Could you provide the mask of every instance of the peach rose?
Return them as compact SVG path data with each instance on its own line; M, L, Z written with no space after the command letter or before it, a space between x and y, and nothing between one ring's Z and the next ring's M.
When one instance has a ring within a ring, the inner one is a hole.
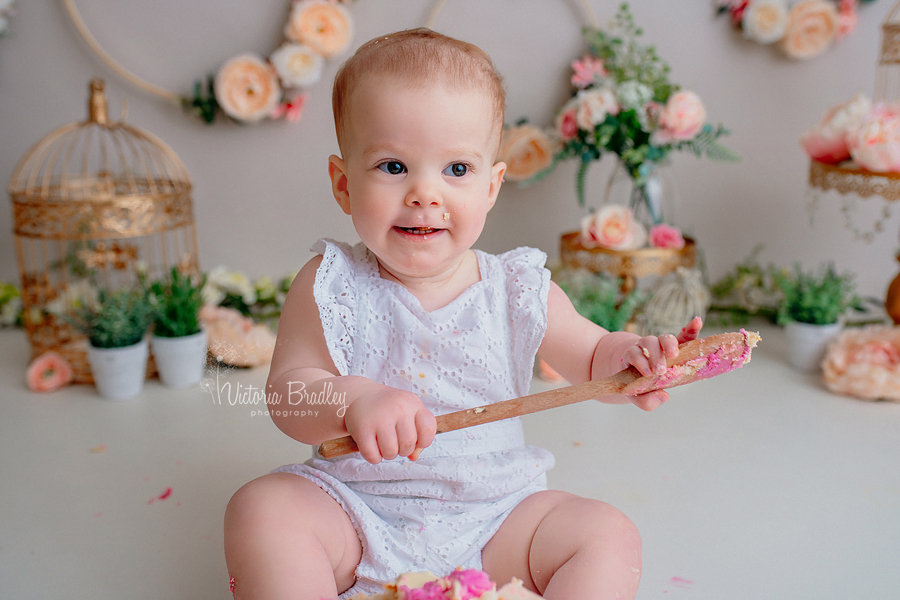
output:
M879 105L867 116L863 118L855 129L847 135L847 141L851 157L863 168L875 172L900 172L900 105Z
M632 250L643 247L647 241L647 232L643 225L633 217L633 212L629 208L619 205L606 205L594 214L586 216L581 222L582 228L580 242L585 248L602 247L614 250Z
M235 309L205 305L200 312L200 318L204 328L207 332L209 352L220 361L229 365L241 367L253 367L268 364L274 352L275 336L269 328L262 324L258 324Z
M515 182L530 178L550 165L554 151L552 142L543 130L531 125L524 125L504 130L498 159L506 163L507 167L505 178Z
M790 58L799 59L807 59L822 53L835 39L838 27L838 13L833 3L823 0L802 0L792 6L789 15L789 22L781 46L783 50Z
M801 143L810 158L825 163L836 164L851 157L847 141L848 135L854 131L864 117L870 113L872 107L871 102L864 94L859 93L849 101L829 109L824 115L819 123L801 137Z
M290 42L282 45L271 55L269 60L276 70L283 85L289 88L310 86L318 81L321 77L324 66L324 59L310 48L304 45Z
M281 91L276 73L269 64L257 57L250 54L243 54L231 59L223 65L215 77L214 88L216 100L225 113L238 120L246 122L256 122L268 116L279 103L281 96Z
M72 382L73 374L72 368L65 359L55 352L48 351L35 358L28 367L26 373L26 379L29 389L36 392L47 392L54 391Z
M619 114L619 106L615 95L608 87L580 92L577 96L576 119L578 127L587 131L593 131L595 126L603 122L609 114L614 115Z
M682 249L685 245L685 241L681 231L677 228L663 223L659 223L651 228L649 236L649 240L651 245L658 248L669 249Z
M691 91L679 91L669 97L659 117L660 129L653 133L653 144L661 145L676 141L684 141L693 139L702 130L706 117L706 111L698 95Z
M289 40L305 44L324 57L331 58L345 51L352 40L352 21L349 12L340 4L326 0L301 0L294 3L288 21L285 26L285 35Z
M900 401L900 327L869 326L861 329L845 329L830 346L822 365L825 384L833 392L870 400L883 399Z
M745 9L742 18L743 35L747 38L762 44L770 44L782 39L788 24L788 9L784 0L756 0Z

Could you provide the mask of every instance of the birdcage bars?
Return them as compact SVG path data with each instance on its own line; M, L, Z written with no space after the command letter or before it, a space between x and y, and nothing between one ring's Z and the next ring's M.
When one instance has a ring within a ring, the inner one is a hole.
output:
M108 119L102 81L92 81L88 120L58 128L29 150L14 170L8 189L13 206L15 240L23 294L23 320L35 356L50 349L60 352L73 363L77 381L91 381L83 351L84 337L73 329L66 318L75 306L89 301L99 288L114 289L135 284L139 272L151 279L164 277L175 264L191 273L199 273L198 252L191 197L191 182L183 163L167 145L149 133L121 122L111 123Z

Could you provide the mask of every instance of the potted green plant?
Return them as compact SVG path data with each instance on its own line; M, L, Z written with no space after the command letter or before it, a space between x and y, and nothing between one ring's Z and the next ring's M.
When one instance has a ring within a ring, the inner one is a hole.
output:
M183 388L198 384L203 377L207 350L207 334L200 324L199 312L203 305L202 290L206 280L206 275L197 276L182 272L178 267L173 267L167 280L154 282L151 286L150 297L155 307L152 349L162 383L170 387Z
M842 327L842 318L848 308L859 306L859 300L854 293L855 285L851 274L838 274L832 263L816 272L804 272L798 264L794 272L780 275L777 281L783 296L778 307L777 322L785 326L788 343L789 360L796 367L805 371L814 371L819 368L827 345L839 332Z
M95 384L100 394L108 399L123 400L137 396L142 390L146 372L149 351L146 334L153 319L154 310L147 296L146 287L142 285L134 288L125 288L114 291L100 289L96 301L75 308L69 321L89 338L88 357Z

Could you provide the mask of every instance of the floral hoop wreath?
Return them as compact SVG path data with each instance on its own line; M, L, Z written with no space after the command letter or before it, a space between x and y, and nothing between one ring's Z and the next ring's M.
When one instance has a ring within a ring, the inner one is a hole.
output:
M241 53L227 60L214 75L208 76L205 87L202 81L195 81L193 96L187 96L158 87L131 73L108 54L91 34L72 0L62 0L71 20L92 51L109 67L131 84L146 92L181 106L208 124L213 123L219 110L240 123L254 123L269 119L283 119L293 122L299 121L308 96L308 89L321 78L325 61L344 52L352 42L353 24L349 11L343 6L352 0L291 0L288 19L284 27L284 42L266 59L250 53Z
M797 0L789 5L787 0L715 0L718 14L729 14L732 25L743 32L743 37L761 44L777 46L789 58L803 60L818 56L834 43L841 40L854 30L858 22L858 10L860 3L871 3L875 0Z

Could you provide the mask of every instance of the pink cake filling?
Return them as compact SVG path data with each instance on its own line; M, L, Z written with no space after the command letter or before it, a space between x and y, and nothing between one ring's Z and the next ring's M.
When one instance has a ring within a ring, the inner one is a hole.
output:
M638 395L658 389L666 389L709 378L732 371L749 362L752 349L759 340L758 334L741 329L742 343L726 343L719 346L712 352L670 367L662 375L642 377L626 387L625 393L631 395Z

